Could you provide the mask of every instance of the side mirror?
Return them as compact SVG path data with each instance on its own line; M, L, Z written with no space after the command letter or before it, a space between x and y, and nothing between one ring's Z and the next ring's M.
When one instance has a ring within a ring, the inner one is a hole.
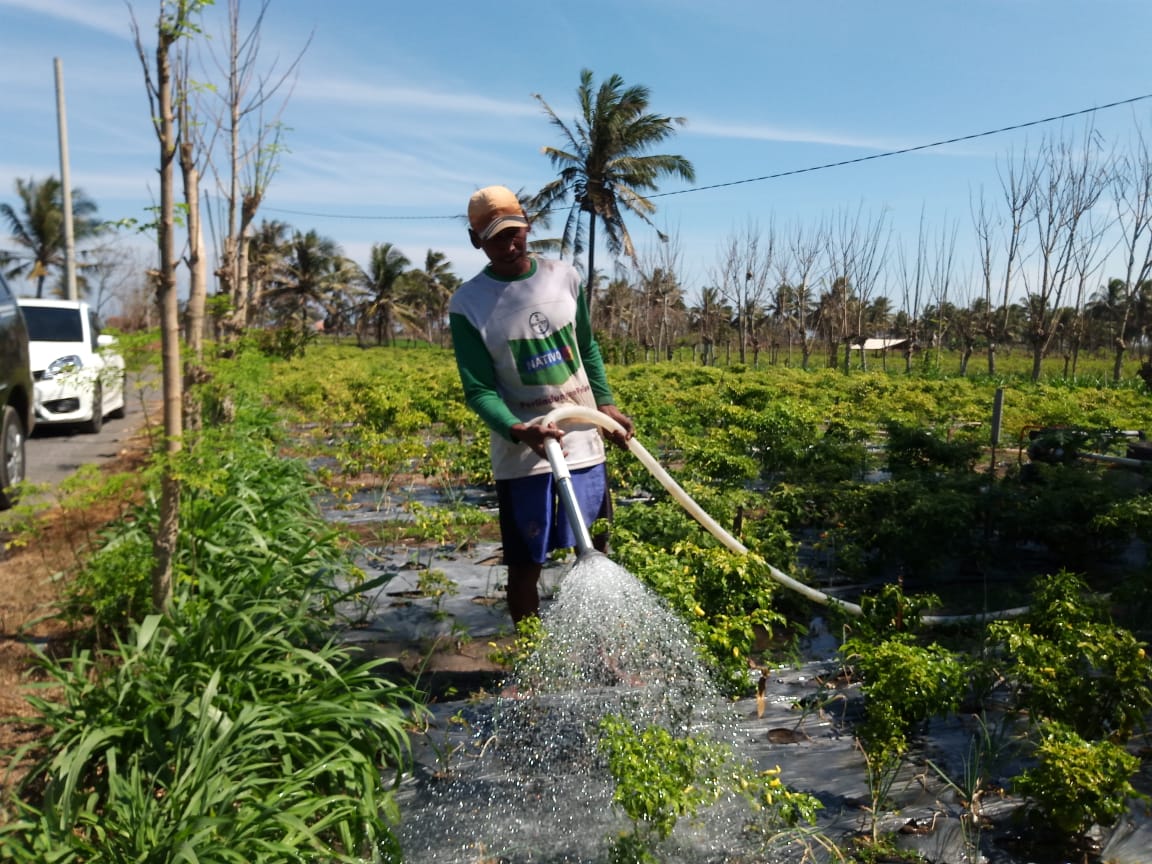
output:
M118 340L114 336L107 334L99 334L97 338L97 345L101 348L107 348L116 344Z

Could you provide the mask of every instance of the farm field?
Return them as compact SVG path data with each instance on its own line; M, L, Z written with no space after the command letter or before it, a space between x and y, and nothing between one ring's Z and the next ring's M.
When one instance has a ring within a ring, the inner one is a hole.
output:
M947 687L924 694L923 716L897 711L882 734L875 717L853 731L873 755L904 759L926 717L990 696L1041 716L1058 712L1041 697L1084 677L1085 662L1122 691L1105 697L1086 689L1068 721L1086 742L1121 741L1139 753L1140 727L1150 708L1146 660L1114 668L1107 656L1130 655L1147 640L1149 507L1147 480L1135 431L1152 427L1152 403L1141 382L1111 386L1103 378L1035 383L1007 374L995 380L873 370L707 367L687 362L609 367L620 407L635 420L638 438L710 515L740 538L750 553L737 557L698 527L628 454L612 451L609 466L619 507L612 532L613 558L656 594L689 628L729 698L752 702L759 678L797 663L815 614L812 605L776 585L768 571L775 567L835 598L866 607L863 620L821 610L826 633L857 640L835 663L873 706L909 700L907 690L885 679L881 667L907 675L934 668ZM205 388L205 405L253 400L266 427L282 430L278 459L304 463L323 487L312 492L325 520L356 565L347 573L338 626L352 633L397 602L394 618L434 623L439 636L408 632L387 649L408 655L408 673L438 672L436 701L459 698L498 679L518 645L503 616L485 431L462 403L450 352L424 346L363 350L350 345L316 344L287 362L244 351ZM1011 623L922 629L920 617L1030 606L1047 617L1064 608L1100 641L1101 652L1061 661L1063 646L1031 644ZM99 546L96 527L70 532L63 517L54 545ZM1072 817L1062 808L1065 830L1078 836L1084 819L1116 820L1111 804ZM1037 651L1045 651L1052 681L1022 680ZM1003 397L999 445L991 448L992 409L998 389ZM974 665L992 645L1010 646L994 669ZM58 559L50 563L64 586L81 567ZM195 481L207 492L225 478L213 469ZM129 626L94 605L89 614L111 616L105 626ZM43 639L73 632L42 624ZM1036 801L1053 791L1034 778ZM1147 770L1124 775L1145 786ZM776 672L793 687L796 673ZM1083 701L1103 707L1085 715ZM468 632L482 618L485 630Z

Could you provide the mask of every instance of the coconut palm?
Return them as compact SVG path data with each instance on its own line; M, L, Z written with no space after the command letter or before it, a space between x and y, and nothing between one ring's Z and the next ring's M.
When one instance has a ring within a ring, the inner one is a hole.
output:
M65 233L62 185L56 177L50 177L42 182L19 179L15 181L16 196L20 199L22 213L8 204L0 204L0 213L7 224L12 237L21 249L1 253L4 263L13 265L5 271L9 277L23 275L36 281L36 298L42 298L46 278L51 268L63 268L65 261ZM77 242L100 234L103 226L94 216L98 206L78 189L72 190L73 240Z
M368 269L360 272L362 284L371 294L361 320L362 325L366 326L374 322L376 326L376 344L394 344L395 339L394 326L398 319L414 319L418 315L401 302L398 292L399 281L412 262L392 243L378 243L371 246Z
M571 199L562 237L562 250L579 254L586 245L588 251L589 301L591 305L591 277L595 272L596 219L602 220L609 248L613 255L625 254L635 260L635 250L620 208L635 214L650 225L655 206L643 193L656 190L658 179L673 174L691 183L695 178L693 166L682 156L649 153L671 136L684 119L648 113L649 89L641 85L626 86L620 75L612 75L595 88L591 70L582 71L577 94L580 111L572 126L566 124L538 93L535 97L566 143L563 148L544 146L543 151L559 171L558 178L544 186L531 202L535 208L545 212ZM581 233L580 214L588 214L586 244Z
M333 292L341 288L348 277L347 260L335 240L319 235L314 229L305 233L295 232L287 248L280 281L268 290L267 297L272 311L278 312L281 322L298 321L302 331L307 329L319 310L327 312Z
M236 316L230 323L241 330L262 312L267 292L284 282L290 241L294 232L289 224L278 220L265 220L253 231L249 240L246 293L243 297L244 316Z

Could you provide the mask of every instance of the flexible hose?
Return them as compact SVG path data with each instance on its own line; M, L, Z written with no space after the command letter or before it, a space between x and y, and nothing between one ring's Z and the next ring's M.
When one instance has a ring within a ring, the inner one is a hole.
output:
M746 556L750 551L700 507L633 436L628 441L628 449L683 508L729 550ZM570 405L559 407L532 422L561 424L569 420L584 421L623 435L627 432L617 421L599 411L581 406ZM859 605L832 597L787 575L770 564L766 564L770 574L775 581L818 604L838 608L857 618L864 613ZM925 624L934 625L1020 616L1027 611L1027 606L990 613L950 616L922 616L920 620Z

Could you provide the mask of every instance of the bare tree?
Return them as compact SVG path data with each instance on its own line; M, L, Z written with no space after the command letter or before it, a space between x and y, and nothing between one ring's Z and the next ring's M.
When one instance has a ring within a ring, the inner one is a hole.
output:
M1035 232L1035 260L1032 268L1024 271L1026 337L1032 349L1032 380L1039 381L1042 361L1056 333L1066 289L1076 276L1076 252L1098 228L1090 220L1091 211L1106 188L1107 176L1106 168L1096 154L1093 134L1089 128L1081 147L1068 140L1047 139L1041 149L1037 169L1040 181L1028 212L1029 219Z
M640 308L644 311L640 323L642 331L640 336L646 352L651 347L657 360L663 357L671 359L675 338L682 333L686 322L684 292L679 275L682 270L682 251L678 233L661 234L659 242L636 257L636 271L638 282Z
M224 58L211 53L211 61L228 84L217 91L222 103L218 124L225 132L227 161L223 171L213 168L218 188L222 190L225 210L221 260L218 270L222 292L229 296L231 309L226 330L235 332L246 328L250 317L250 297L248 283L248 235L268 187L279 166L282 126L279 120L290 94L291 85L308 43L279 74L274 64L263 72L258 69L262 28L271 0L258 0L256 14L250 27L245 30L241 22L241 0L228 0L228 31L222 43L226 49ZM273 103L287 88L288 92L278 104Z
M833 275L832 303L828 309L836 316L829 329L830 339L835 339L845 345L844 372L849 370L852 344L863 339L863 323L865 311L886 264L888 248L887 215L883 212L877 217L865 216L862 205L853 214L844 209L828 234L829 275ZM865 353L861 351L861 364L866 366Z
M933 246L927 274L930 297L940 320L936 329L937 348L942 348L949 329L954 326L958 308L950 301L955 275L955 250L957 234L957 226L953 224L942 226Z
M906 314L908 323L906 337L913 344L920 336L920 319L926 291L927 271L924 214L922 210L918 228L916 249L914 255L910 255L903 243L897 245L897 275L901 291L902 307ZM905 372L910 374L912 353L909 349L905 353Z
M1005 206L1005 215L996 216L980 191L978 203L973 208L973 221L977 237L984 296L982 323L987 346L988 373L993 376L996 371L996 358L999 345L1010 338L1011 298L1024 250L1028 226L1027 215L1037 188L1038 170L1026 148L1019 159L1009 154L1006 167L998 168L1001 195ZM997 255L1001 240L1003 244L1003 257Z
M789 332L789 347L793 335L799 340L801 353L801 367L807 370L813 346L812 305L813 285L818 281L817 266L821 251L826 245L825 226L810 229L798 224L789 232L781 252L775 259L778 282L776 306L778 316L782 317Z
M776 242L774 226L770 226L767 232L762 234L754 223L749 223L740 234L732 234L722 248L713 278L723 297L735 311L738 337L738 354L740 363L745 363L752 322L763 307L767 295Z
M159 262L154 274L161 327L163 429L166 455L162 472L159 523L153 543L152 601L157 611L167 611L172 600L172 567L178 538L181 489L175 458L182 448L182 377L179 310L176 271L179 262L175 244L175 192L174 163L179 152L180 132L176 119L174 100L175 77L172 60L173 45L197 31L195 20L201 10L211 0L160 0L156 43L152 58L148 57L136 19L132 16L134 40L144 73L145 85L159 147L160 205L157 227Z
M1115 203L1116 221L1121 233L1120 248L1123 252L1125 265L1122 296L1117 298L1119 307L1112 310L1117 320L1114 342L1113 381L1120 381L1125 353L1127 349L1128 327L1141 296L1140 286L1152 276L1152 158L1144 131L1137 126L1135 142L1131 151L1120 156L1111 177L1111 186Z

